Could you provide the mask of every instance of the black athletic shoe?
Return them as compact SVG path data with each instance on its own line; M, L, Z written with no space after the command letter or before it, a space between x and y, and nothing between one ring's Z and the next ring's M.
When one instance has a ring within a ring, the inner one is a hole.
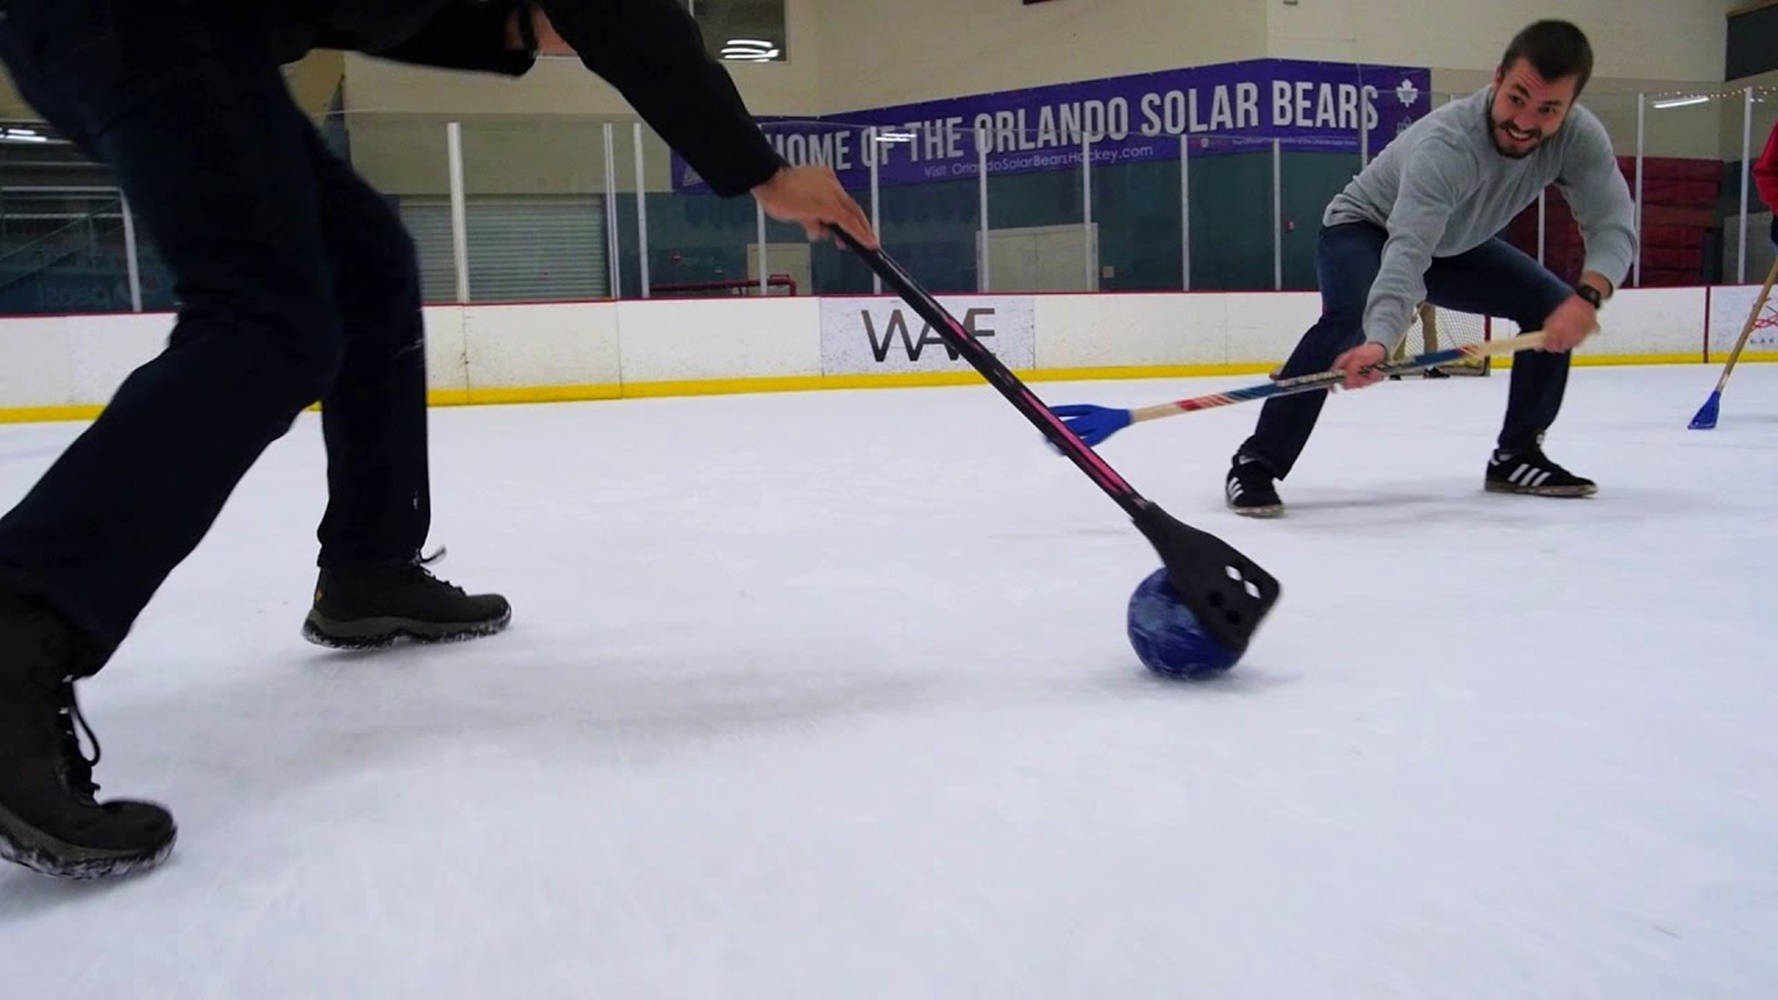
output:
M1530 450L1511 453L1496 450L1487 467L1485 475L1485 489L1490 492L1559 497L1585 497L1596 493L1597 487L1594 481L1573 475L1543 454L1539 447Z
M93 770L100 749L75 700L75 637L66 623L47 610L8 596L0 598L0 857L48 875L80 879L116 876L154 867L169 855L176 837L176 826L168 810L152 803L125 801L97 802ZM94 748L90 760L81 751L78 732L84 732Z
M1452 377L1450 374L1437 367L1433 367L1424 370L1422 374L1424 379L1447 379Z
M1237 454L1234 459L1225 482L1225 492L1228 506L1238 514L1251 517L1275 517L1283 512L1284 506L1274 487L1274 477L1264 464L1252 458Z
M469 595L460 588L434 577L418 559L412 562L350 569L322 569L317 583L314 604L303 625L303 637L316 644L336 648L365 648L386 646L403 637L423 643L467 640L496 633L510 624L511 608L505 597L497 594Z

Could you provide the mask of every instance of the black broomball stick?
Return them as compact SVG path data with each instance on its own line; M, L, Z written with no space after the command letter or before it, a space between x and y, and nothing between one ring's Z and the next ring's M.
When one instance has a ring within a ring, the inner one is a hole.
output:
M1038 429L1053 446L1076 465L1131 517L1135 525L1157 550L1174 590L1211 638L1237 656L1244 652L1257 628L1280 596L1279 582L1273 576L1220 538L1181 522L1144 497L1083 442L1010 371L884 251L865 248L847 232L830 224L829 229L879 276L958 353Z

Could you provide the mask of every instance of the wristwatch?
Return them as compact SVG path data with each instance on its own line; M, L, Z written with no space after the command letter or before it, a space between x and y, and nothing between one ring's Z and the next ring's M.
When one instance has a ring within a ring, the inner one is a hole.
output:
M1597 310L1602 308L1603 297L1597 288L1584 282L1578 282L1575 287L1575 294L1587 301Z

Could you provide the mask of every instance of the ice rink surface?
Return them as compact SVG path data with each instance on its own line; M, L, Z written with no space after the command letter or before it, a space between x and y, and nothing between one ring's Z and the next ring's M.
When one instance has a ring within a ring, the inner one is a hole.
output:
M164 801L182 824L179 846L163 870L117 883L74 885L0 868L0 994L21 997L661 997L1750 998L1778 996L1778 366L1737 369L1716 431L1686 431L1715 367L1577 368L1548 454L1602 486L1588 501L1501 497L1480 489L1508 378L1391 383L1331 400L1274 522L1241 520L1222 508L1221 477L1257 403L1129 427L1099 449L1128 480L1176 516L1221 535L1281 578L1284 596L1239 667L1215 683L1163 683L1142 671L1123 636L1125 600L1157 559L1116 507L986 386L434 410L434 543L451 548L439 575L513 599L512 630L479 642L354 656L302 643L324 487L318 419L307 413L248 476L203 547L172 576L116 659L80 693L104 748L102 792ZM1242 377L1035 385L1045 401L1138 405L1248 384ZM0 505L14 502L81 425L0 426Z

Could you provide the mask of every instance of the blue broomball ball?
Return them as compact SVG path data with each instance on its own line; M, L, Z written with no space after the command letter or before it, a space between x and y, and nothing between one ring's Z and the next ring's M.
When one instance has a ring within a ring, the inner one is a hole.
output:
M1139 659L1151 671L1167 678L1201 680L1218 676L1233 668L1240 656L1223 646L1206 631L1192 612L1182 603L1164 568L1154 572L1139 584L1130 598L1127 620L1128 636Z

